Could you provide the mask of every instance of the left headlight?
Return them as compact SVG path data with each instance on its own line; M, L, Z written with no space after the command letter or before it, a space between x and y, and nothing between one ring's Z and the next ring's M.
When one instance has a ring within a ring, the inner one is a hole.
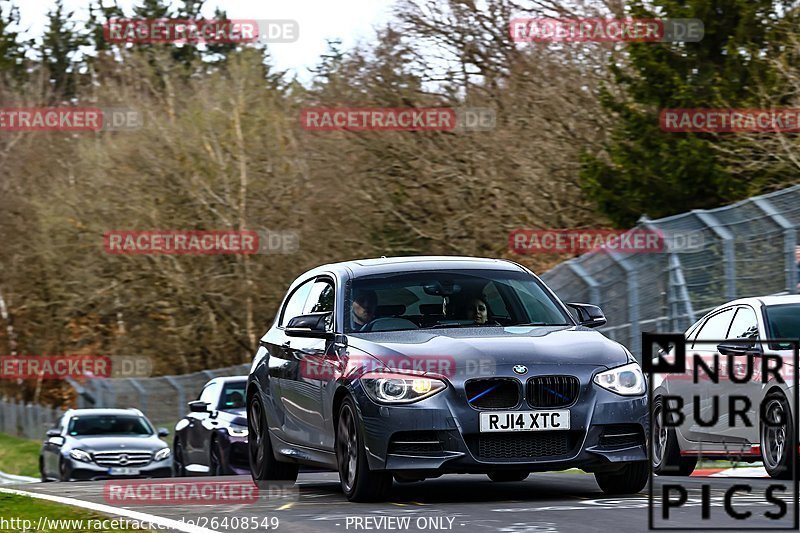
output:
M72 449L69 453L70 457L76 460L84 462L92 462L91 454L83 450L79 449Z
M154 459L155 461L159 461L163 460L167 458L171 455L171 451L169 447L167 447L157 451L154 455Z
M596 384L608 390L621 395L628 396L640 395L645 393L646 387L644 376L638 363L634 362L599 373L595 376L594 381Z
M233 437L248 437L248 428L240 426L228 426L224 429L226 429L229 435Z
M361 381L367 394L375 401L381 403L397 404L410 403L429 397L447 388L446 382L435 378L403 374L393 372L375 371L366 373L361 377Z

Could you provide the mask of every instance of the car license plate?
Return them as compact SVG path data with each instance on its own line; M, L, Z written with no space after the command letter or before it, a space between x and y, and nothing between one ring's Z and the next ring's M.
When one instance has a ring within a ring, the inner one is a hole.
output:
M501 412L480 412L480 432L539 431L564 430L570 429L570 410L559 410L557 411L523 411Z
M110 475L140 475L140 470L136 468L124 467L111 467L108 471Z

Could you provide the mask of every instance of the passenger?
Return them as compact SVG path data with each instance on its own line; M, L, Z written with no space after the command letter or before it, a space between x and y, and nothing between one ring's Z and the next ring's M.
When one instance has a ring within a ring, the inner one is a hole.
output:
M466 315L469 320L474 320L476 324L485 324L489 321L488 310L488 303L481 297L471 299L466 308Z
M377 306L377 297L375 292L371 290L364 290L358 292L353 300L351 308L351 319L352 331L361 331L363 327L374 319Z

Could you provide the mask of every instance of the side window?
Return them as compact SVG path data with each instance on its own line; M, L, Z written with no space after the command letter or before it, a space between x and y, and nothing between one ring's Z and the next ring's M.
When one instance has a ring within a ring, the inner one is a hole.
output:
M319 312L329 312L334 311L334 285L329 281L325 280L315 281L312 287L309 296L303 309L303 314Z
M733 316L734 309L728 309L710 317L702 327L697 337L695 342L710 340L715 341L725 339Z
M296 289L287 302L282 312L279 326L285 326L290 319L303 314L303 309L313 285L313 279L305 283Z
M497 288L494 282L490 282L483 288L483 295L487 302L492 316L505 318L509 318L509 314L504 301Z
M211 382L205 386L200 395L198 399L209 404L212 408L216 405L217 401L217 397L220 386L219 382Z
M755 312L750 307L740 307L737 311L731 326L730 331L727 337L732 339L741 338L750 338L754 339L758 338L758 324Z

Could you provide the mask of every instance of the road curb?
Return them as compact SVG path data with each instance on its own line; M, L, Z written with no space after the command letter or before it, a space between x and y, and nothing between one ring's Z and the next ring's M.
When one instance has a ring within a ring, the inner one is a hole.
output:
M9 474L0 471L0 484L30 483L36 483L40 482L40 479L26 476L21 476Z

